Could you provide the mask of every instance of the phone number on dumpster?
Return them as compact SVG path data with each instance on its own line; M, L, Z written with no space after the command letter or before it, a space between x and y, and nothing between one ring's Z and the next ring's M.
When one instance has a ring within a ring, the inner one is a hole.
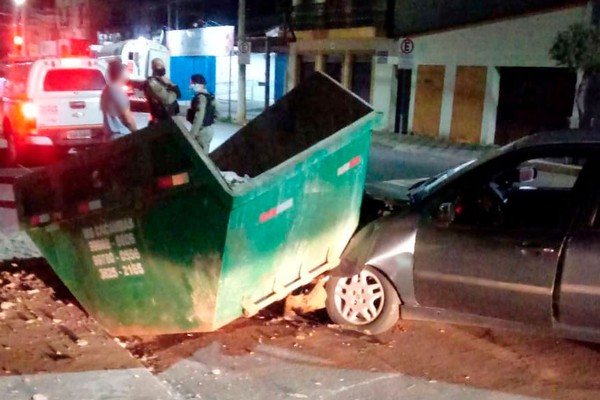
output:
M137 245L136 239L134 234L135 224L132 218L125 218L105 223L83 228L82 233L91 254L91 259L93 264L98 270L100 279L105 280L117 279L123 277L137 276L144 275L145 271L142 261L142 257Z

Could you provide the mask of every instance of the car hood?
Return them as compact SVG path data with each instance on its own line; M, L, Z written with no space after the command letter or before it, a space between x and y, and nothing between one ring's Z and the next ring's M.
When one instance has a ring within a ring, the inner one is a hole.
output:
M368 183L365 185L365 189L368 195L378 200L387 201L392 201L397 200L402 202L406 202L410 201L409 190L410 188L419 183L428 179L427 177L422 177L420 178L391 180L385 181Z

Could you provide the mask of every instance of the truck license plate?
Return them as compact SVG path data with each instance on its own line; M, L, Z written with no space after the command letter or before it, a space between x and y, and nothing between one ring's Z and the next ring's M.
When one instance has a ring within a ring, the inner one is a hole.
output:
M92 137L92 130L90 129L84 129L80 130L73 130L67 131L67 139L88 139Z

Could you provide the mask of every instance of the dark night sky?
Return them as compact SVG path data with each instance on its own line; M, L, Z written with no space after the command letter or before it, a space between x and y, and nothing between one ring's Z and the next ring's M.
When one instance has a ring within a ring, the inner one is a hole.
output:
M221 24L231 24L235 25L237 21L237 16L238 0L179 0L180 4L180 16L183 23L190 24L195 20L199 18L216 21ZM281 18L284 3L292 0L246 0L247 6L247 20L248 28L251 29L255 26L262 28L264 24L268 25L273 21L278 24L277 18ZM157 10L153 14L155 20L166 18L166 0L146 0ZM132 5L140 5L140 0L122 0L118 4L122 6L123 1ZM152 21L159 25L161 21ZM121 8L117 10L112 11L119 13Z

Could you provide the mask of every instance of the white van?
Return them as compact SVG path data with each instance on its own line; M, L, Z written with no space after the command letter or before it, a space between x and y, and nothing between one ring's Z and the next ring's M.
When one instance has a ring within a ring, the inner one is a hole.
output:
M142 38L104 45L97 53L97 58L102 60L109 61L116 59L120 59L122 63L126 65L129 73L130 80L135 81L145 81L151 74L151 61L156 58L162 59L165 65L168 77L170 74L170 54L168 49L164 46L154 41Z
M2 132L0 136L0 147L3 164L14 164L26 154L35 162L37 156L50 149L54 152L62 152L74 148L91 146L103 141L103 117L100 108L100 97L105 84L106 64L102 61L89 58L52 58L27 62L16 62L6 66L4 72L6 81L2 99Z

